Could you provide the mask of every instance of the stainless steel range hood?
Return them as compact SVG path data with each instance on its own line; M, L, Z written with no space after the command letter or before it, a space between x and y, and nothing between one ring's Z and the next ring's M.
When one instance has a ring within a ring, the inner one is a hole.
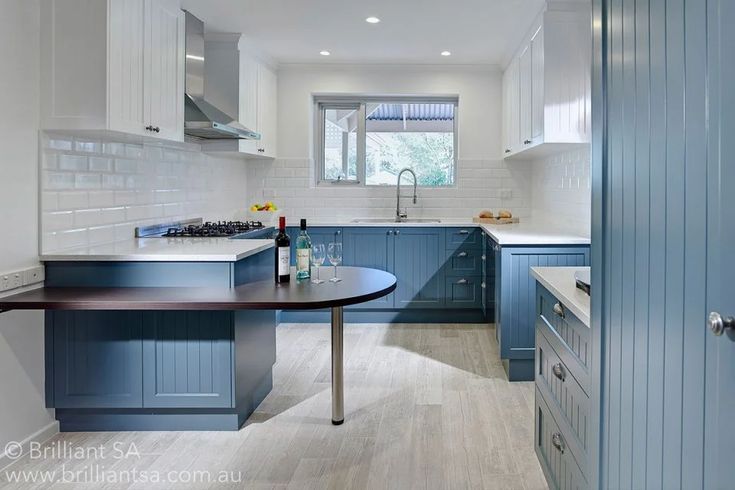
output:
M261 138L260 134L245 127L233 117L206 101L204 94L204 69L205 63L204 22L185 10L186 18L186 52L185 109L185 118L184 131L186 135L201 139L219 140L226 139L244 139L257 140Z

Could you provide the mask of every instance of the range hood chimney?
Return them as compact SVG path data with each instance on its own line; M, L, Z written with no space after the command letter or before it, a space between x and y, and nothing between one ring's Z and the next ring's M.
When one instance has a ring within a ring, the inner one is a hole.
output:
M245 127L234 118L205 100L204 93L204 70L205 62L204 23L189 12L185 10L186 22L186 41L185 118L184 131L186 135L201 139L215 140L230 139L244 139L257 140L261 138L260 134Z

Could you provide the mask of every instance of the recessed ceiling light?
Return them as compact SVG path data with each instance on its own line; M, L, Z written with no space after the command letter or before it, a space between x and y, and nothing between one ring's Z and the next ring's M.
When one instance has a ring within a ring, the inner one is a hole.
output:
M446 57L451 55L451 52L446 50L441 52L441 56L445 56Z
M329 56L331 53L330 52L326 50L322 50L321 52L320 50L320 55L325 56Z
M367 23L376 24L380 22L380 19L374 16L370 16L365 19Z

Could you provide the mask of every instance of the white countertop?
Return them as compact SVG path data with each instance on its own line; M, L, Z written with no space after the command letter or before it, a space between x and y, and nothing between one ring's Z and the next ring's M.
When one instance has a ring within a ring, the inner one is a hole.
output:
M40 255L40 261L136 261L159 262L234 262L268 249L274 246L273 240L262 239L192 238L133 238L127 240L99 246L72 249Z
M589 235L576 230L567 229L546 223L522 222L515 224L494 225L473 223L471 219L463 220L442 219L439 223L433 222L414 223L416 222L400 223L389 220L381 222L364 222L356 223L350 220L309 220L308 225L314 227L322 227L326 226L337 227L470 227L480 227L494 239L499 245L590 245Z
M589 270L589 267L531 267L531 274L569 310L583 323L589 327L590 325L590 296L585 293L576 287L575 272L583 270Z

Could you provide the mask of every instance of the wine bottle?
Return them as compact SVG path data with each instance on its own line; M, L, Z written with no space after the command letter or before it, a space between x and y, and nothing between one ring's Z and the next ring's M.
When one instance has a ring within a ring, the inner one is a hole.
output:
M300 224L300 230L301 230L296 242L296 263L296 277L298 280L310 278L311 250L312 246L310 238L306 230L306 219L301 219Z
M279 219L279 231L275 238L275 244L276 248L275 255L275 283L286 283L290 281L290 239L285 230L286 226L285 217L281 216Z

